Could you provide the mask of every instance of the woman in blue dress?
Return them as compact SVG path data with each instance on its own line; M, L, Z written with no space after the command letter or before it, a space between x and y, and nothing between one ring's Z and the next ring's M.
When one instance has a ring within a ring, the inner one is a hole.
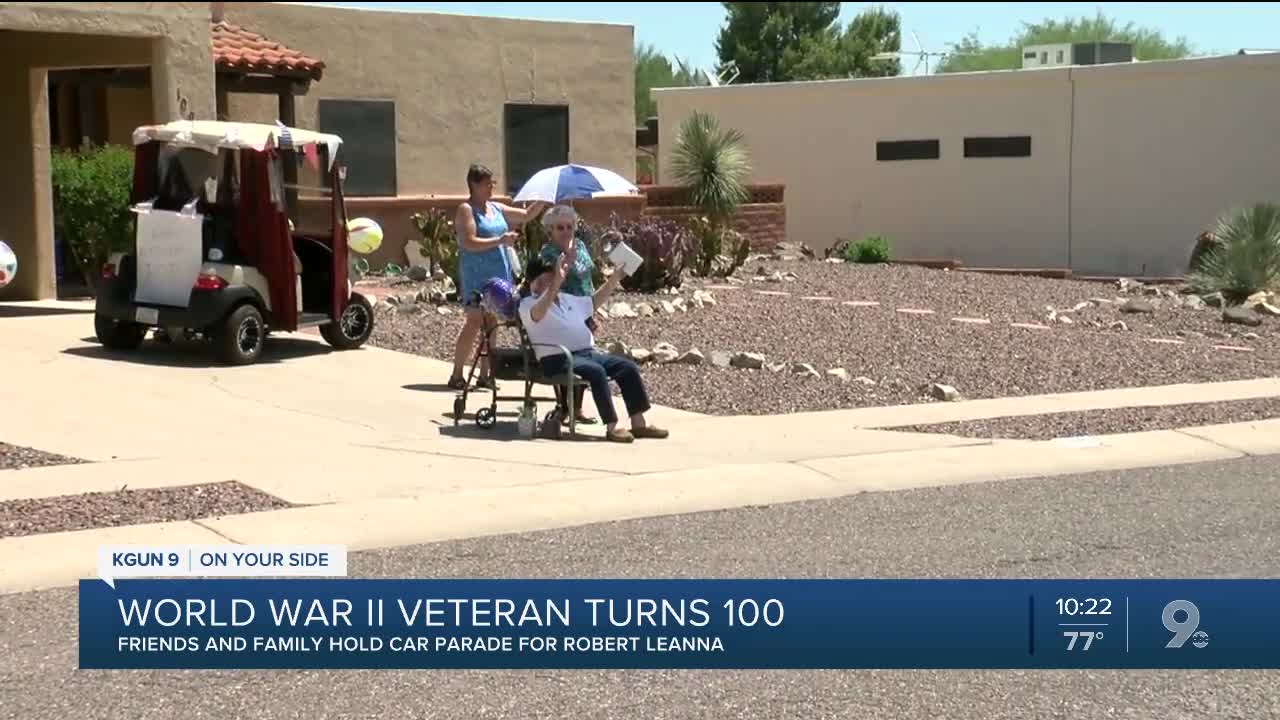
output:
M528 218L536 216L545 203L533 203L527 210L491 202L495 185L492 171L483 165L474 164L468 169L467 180L470 198L458 207L455 219L455 227L459 244L459 291L466 319L456 343L454 369L447 385L453 389L463 389L466 383L463 368L468 358L473 357L484 314L480 306L478 294L490 279L497 278L512 282L514 274L508 250L521 236L510 227L521 224ZM492 388L493 380L487 362L482 360L478 384Z

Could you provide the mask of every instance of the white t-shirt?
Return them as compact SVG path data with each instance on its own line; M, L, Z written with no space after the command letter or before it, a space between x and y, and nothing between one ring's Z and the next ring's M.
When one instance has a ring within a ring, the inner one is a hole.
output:
M546 356L561 354L554 346L563 346L572 352L593 348L595 338L585 322L594 314L594 302L592 298L576 296L561 293L548 309L540 322L534 322L531 312L538 299L532 296L520 300L519 311L522 323L534 347L535 355L540 359Z

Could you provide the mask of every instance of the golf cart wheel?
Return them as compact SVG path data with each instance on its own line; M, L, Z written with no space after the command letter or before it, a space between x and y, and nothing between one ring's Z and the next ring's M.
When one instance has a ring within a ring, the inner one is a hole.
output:
M460 422L465 412L465 400L460 396L455 399L453 405L453 417L454 425L457 426Z
M218 357L225 363L231 365L246 365L255 362L261 354L267 335L267 329L261 312L252 304L245 304L234 309L222 324L215 336L215 346Z
M479 427L483 429L492 429L496 424L497 419L495 410L491 407L485 407L478 410L476 414L476 422Z
M107 316L95 314L94 325L96 335L101 344L109 349L122 350L136 350L144 340L147 330L146 326L136 323L116 320Z
M372 307L367 298L360 294L353 293L347 306L338 321L323 325L320 330L322 336L334 349L345 350L358 348L366 342L373 330L374 318Z

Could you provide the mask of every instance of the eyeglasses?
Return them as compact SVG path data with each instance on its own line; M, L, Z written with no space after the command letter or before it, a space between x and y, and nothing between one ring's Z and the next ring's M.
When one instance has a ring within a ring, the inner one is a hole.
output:
M553 224L552 227L553 230L572 230L574 225L569 224Z

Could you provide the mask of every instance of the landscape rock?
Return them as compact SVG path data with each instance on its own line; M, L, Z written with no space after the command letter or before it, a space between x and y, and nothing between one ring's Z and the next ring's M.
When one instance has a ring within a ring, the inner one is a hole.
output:
M787 369L788 366L787 363L769 363L766 367L770 372L777 373Z
M417 303L411 301L405 302L402 298L397 307L398 312L405 315L416 314L422 309Z
M791 374L817 378L821 376L813 365L806 363L792 362L790 367Z
M779 284L784 282L784 274L780 271L775 271L766 277L767 282Z
M680 355L678 351L673 348L655 348L652 353L652 361L664 364L674 362Z
M1242 335L1241 334L1241 338L1247 340L1258 340L1260 337L1258 333L1253 332L1249 332Z
M1128 293L1141 288L1143 284L1127 278L1120 278L1115 282L1120 293Z
M625 357L631 357L631 350L624 342L618 341L613 341L608 344L606 349L609 354Z
M737 285L741 285L745 284L745 281L739 277L735 276L731 276L727 279L730 284Z
M453 311L448 307L444 305L438 305L436 309L437 314L444 316L445 315L451 315Z
M686 302L683 297L677 297L672 302L674 308L680 312L684 313L688 311L688 307Z
M1253 307L1267 302L1270 296L1268 292L1264 291L1260 291L1254 293L1244 300L1245 301L1241 304L1246 307Z
M710 361L713 367L729 369L732 365L732 354L724 351L715 351L711 352Z
M1219 308L1224 306L1224 296L1219 292L1215 292L1202 296L1203 302L1210 307Z
M929 386L929 392L931 396L940 401L952 402L961 400L961 395L957 389L948 385L938 383L934 383Z
M1195 294L1189 294L1182 298L1182 306L1189 309L1196 310L1204 309L1207 305L1204 299Z
M775 247L773 251L773 257L778 259L787 260L812 259L816 259L816 253L803 242L780 242Z
M659 306L663 314L673 314L677 312L675 305L670 301L664 300L660 302Z
M853 379L853 382L860 384L867 387L872 387L876 385L876 382L872 379L868 377L864 376L860 376Z
M608 317L622 319L635 318L639 315L634 308L627 303L623 302L617 302L608 308Z
M388 305L393 307L400 304L400 298L395 295L390 295L384 298L384 300Z
M693 301L695 305L700 308L703 304L711 306L717 305L717 302L713 295L709 291L701 290L696 290L693 295Z
M831 264L843 264L846 262L843 258L837 257L830 257L825 259L825 262Z
M425 267L421 265L413 265L407 270L406 277L410 280L416 282L423 282L429 279L431 275L430 271Z
M843 368L834 368L828 370L826 374L838 380L843 383L847 383L850 382L850 376L847 370Z
M740 369L763 369L765 361L765 356L757 353L737 352L732 355L730 363L732 367Z
M1058 320L1058 316L1057 311L1051 307L1048 307L1047 322L1052 323Z
M1135 298L1131 298L1124 303L1119 310L1123 313L1151 313L1155 311L1154 305L1149 301Z
M1079 303L1072 307L1072 312L1078 312L1096 306L1092 301L1083 301Z
M793 282L799 280L798 276L793 272L788 272L783 275L785 281L789 282Z
M1158 297L1165 295L1165 291L1161 288L1157 286L1142 286L1141 288L1144 295Z
M639 317L650 317L654 315L655 311L653 307L647 303L640 303L635 306L635 311Z
M1272 316L1280 316L1280 308L1267 302L1264 302L1254 306L1254 309L1257 313Z
M1111 323L1109 327L1110 330L1128 331L1129 328L1125 322L1117 320Z
M1062 324L1069 325L1073 324L1074 322L1071 317L1066 315L1062 315L1057 318L1058 322Z
M1222 318L1222 322L1230 324L1236 324L1253 327L1258 326L1262 324L1262 319L1258 314L1244 306L1233 306L1225 309Z
M1114 301L1108 298L1094 297L1095 298L1090 298L1090 302L1096 305L1107 305L1114 304Z
M694 348L678 356L674 362L682 364L695 365L702 365L705 360L705 356L698 349Z
M633 348L630 352L630 358L638 364L646 364L652 359L653 355L649 350L642 348Z

